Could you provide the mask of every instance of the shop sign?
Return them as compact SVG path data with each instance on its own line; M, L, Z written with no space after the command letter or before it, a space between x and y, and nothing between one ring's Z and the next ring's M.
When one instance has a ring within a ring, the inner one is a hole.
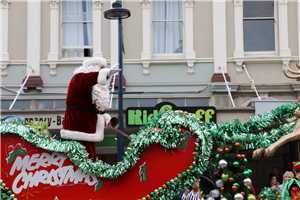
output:
M216 108L214 107L209 106L203 107L178 107L175 105L169 102L163 102L158 104L154 107L128 107L126 110L126 126L129 127L135 127L140 126L148 122L152 117L156 117L158 113L167 111L168 110L180 110L195 114L197 118L206 123L211 122L215 122L216 124Z

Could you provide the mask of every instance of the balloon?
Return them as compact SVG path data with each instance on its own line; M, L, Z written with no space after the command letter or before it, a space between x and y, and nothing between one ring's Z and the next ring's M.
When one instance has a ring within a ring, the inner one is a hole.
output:
M218 164L220 164L218 165L222 168L225 168L227 165L228 164L226 160L222 159L221 159Z
M222 174L221 177L222 181L225 181L223 182L227 181L229 177L228 174Z
M216 182L216 186L220 188L220 187L224 186L224 182L220 179L219 178Z
M244 198L242 194L238 193L234 195L234 200L243 200Z
M211 190L209 194L211 196L215 198L219 197L220 195L220 194L219 190L215 189L213 190Z
M247 200L256 200L256 198L253 194L249 194Z

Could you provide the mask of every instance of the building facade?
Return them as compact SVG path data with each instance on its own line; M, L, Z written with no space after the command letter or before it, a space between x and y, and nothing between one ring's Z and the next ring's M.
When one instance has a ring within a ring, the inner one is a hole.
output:
M180 107L191 106L213 106L217 108L217 122L230 121L236 118L244 120L255 115L254 100L298 100L300 85L298 79L288 79L282 71L288 66L295 70L295 60L300 58L300 0L269 0L265 1L235 0L181 0L177 1L157 0L122 0L122 6L131 11L131 17L123 21L123 34L124 54L123 59L124 91L137 93L125 94L123 101L124 110L128 107L152 107L161 102L168 101ZM34 120L47 121L51 132L57 135L62 127L67 89L75 68L80 66L83 60L89 57L105 57L109 66L118 63L118 26L117 21L104 19L103 12L111 8L112 0L73 1L45 0L25 1L17 0L1 0L0 7L1 27L0 31L1 97L1 116L16 114ZM289 167L283 162L290 151L288 144L278 152L272 160L253 161L253 172L264 173L253 182L260 188L262 180L267 184L267 176L273 165L281 161L279 168L282 172ZM106 131L106 142L99 144L98 153L102 156L116 153L115 140L116 133ZM9 108L28 73L30 76L18 99L10 111ZM118 105L117 94L113 98L112 108L106 111L113 116L117 116ZM125 127L125 133L135 132L139 129ZM106 156L107 162L115 162L115 156ZM224 77L228 82L232 99L230 98ZM265 166L264 172L259 172L259 165Z

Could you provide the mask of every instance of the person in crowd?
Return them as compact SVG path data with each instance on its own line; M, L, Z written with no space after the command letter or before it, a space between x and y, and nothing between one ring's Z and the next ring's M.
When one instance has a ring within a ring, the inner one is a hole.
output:
M269 178L269 184L266 186L274 189L278 189L276 190L280 191L279 185L277 181L277 179L275 175L271 175Z
M279 187L282 192L282 190L285 184L286 183L292 178L294 177L294 173L291 171L286 171L283 175L283 182L280 186L279 184Z
M282 183L283 179L282 175L279 174L279 170L277 166L273 166L272 170L272 174L271 172L269 176L270 179L270 176L275 175L277 179L277 181L280 185Z
M295 175L295 177L290 179L284 186L282 192L281 196L283 200L289 200L300 199L297 197L300 197L300 161L296 162L293 162L293 171Z
M204 200L201 195L200 189L199 186L200 185L199 180L196 180L191 187L191 189L190 191L190 187L186 188L185 192L183 194L181 199L184 200Z
M183 53L183 41L181 40L179 40L179 47L173 52L176 53Z

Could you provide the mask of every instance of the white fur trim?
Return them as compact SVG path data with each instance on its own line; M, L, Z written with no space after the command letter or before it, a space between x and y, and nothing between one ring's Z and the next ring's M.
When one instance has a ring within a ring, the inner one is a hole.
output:
M105 59L101 57L93 57L95 58L91 58L84 60L82 65L84 66L82 67L89 67L91 65L98 65L99 67L103 66L106 67L107 65L107 63Z
M111 116L109 114L105 113L104 115L103 113L104 121L106 121L111 119Z
M107 86L110 82L111 81L111 77L107 77L107 76L109 69L101 69L98 75L98 76L97 80L99 85L103 86Z
M73 131L62 129L60 132L62 138L72 140L80 141L95 142L99 142L103 141L104 135L104 130L105 124L104 117L101 115L97 115L96 133L88 133L76 131Z

